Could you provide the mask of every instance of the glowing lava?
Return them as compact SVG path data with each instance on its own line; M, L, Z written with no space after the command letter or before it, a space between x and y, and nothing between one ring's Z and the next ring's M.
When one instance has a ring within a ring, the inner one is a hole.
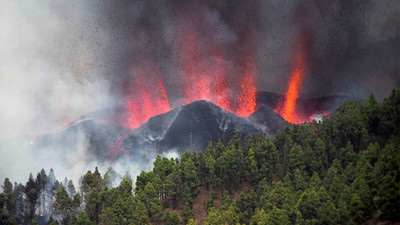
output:
M181 105L187 104L199 100L206 100L212 102L224 109L241 117L246 117L252 114L256 109L256 65L253 56L252 48L248 48L249 44L249 39L243 39L243 45L248 47L242 51L239 61L234 57L228 62L228 53L224 51L223 44L217 34L218 30L212 29L213 25L211 20L204 19L201 24L192 21L198 21L197 17L191 20L184 15L177 20L177 32L174 33L174 53L177 59L177 66L181 75L175 83L179 86L177 88L180 92L178 98L173 103L177 103ZM146 122L150 117L167 112L171 109L168 96L160 75L160 71L155 71L157 67L157 63L150 57L149 62L140 59L135 68L133 85L129 86L133 89L128 97L128 105L129 115L124 124L128 127L135 128ZM207 38L195 28L199 27L207 26ZM249 32L244 32L244 36L248 36ZM149 49L149 55L154 55Z
M182 22L184 37L177 47L183 73L183 86L184 94L182 103L187 104L199 100L206 100L212 102L224 109L242 117L246 117L252 114L256 108L256 87L255 83L256 69L254 60L250 51L247 51L243 57L244 61L242 70L234 80L238 80L239 84L229 86L226 74L235 70L226 65L221 45L218 41L211 38L207 44L211 44L213 47L205 51L201 46L205 45L196 36L191 24L187 22Z
M142 67L138 66L136 69L136 79L133 84L132 91L133 92L132 97L128 102L128 106L129 116L126 123L126 127L135 128L146 122L149 118L159 114L165 113L171 110L170 106L164 85L158 74L155 74L146 69Z
M216 60L216 64L214 80L212 82L213 86L212 89L214 93L213 92L213 97L212 102L227 110L233 112L230 108L230 103L228 97L227 90L227 82L224 71L225 70L225 66L223 61L224 60L219 57L214 60Z
M208 79L208 71L201 68L201 63L202 57L198 46L198 42L192 32L186 32L186 34L180 49L182 59L184 82L184 100L183 104L187 104L194 101L199 100L206 100L211 101L212 97L212 88L210 83L210 79Z
M305 72L305 67L303 47L300 42L295 55L294 64L292 74L288 86L287 92L285 93L285 97L284 101L279 104L275 111L279 114L286 120L291 123L301 123L305 121L309 121L307 117L302 116L301 112L298 111L296 107L296 103L299 96L299 92L300 92L303 79Z
M256 72L253 57L252 59L252 54L248 54L246 58L244 67L244 71L242 75L242 79L240 83L239 92L238 106L236 110L236 113L238 116L245 117L249 116L255 111L256 107L256 91L257 93L255 82L255 78Z

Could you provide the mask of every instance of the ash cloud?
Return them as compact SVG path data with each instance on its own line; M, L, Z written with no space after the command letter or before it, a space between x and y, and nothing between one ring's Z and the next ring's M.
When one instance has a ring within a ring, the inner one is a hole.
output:
M400 87L399 72L399 2L394 0L374 1L315 1L311 0L295 1L279 1L275 0L263 1L177 1L127 1L123 3L111 3L103 8L111 18L108 22L113 29L111 35L116 48L119 49L119 65L115 74L119 74L117 83L128 84L122 86L123 92L131 86L125 81L133 79L129 72L134 66L131 59L150 59L154 66L160 68L163 79L167 84L167 90L172 102L179 97L177 89L182 78L179 64L181 55L177 54L176 44L181 42L185 31L179 24L182 20L191 26L201 48L200 54L204 62L215 56L210 50L220 46L225 62L233 68L226 73L232 84L237 81L237 68L231 65L241 65L243 60L243 50L247 45L253 48L258 71L258 89L268 91L284 93L287 85L296 43L299 38L305 39L308 44L307 59L307 72L301 94L305 97L313 97L342 94L365 99L371 91L381 100L393 88ZM116 85L116 89L121 91L121 86Z
M326 95L341 94L353 96L359 98L365 98L370 93L374 93L380 100L390 94L391 89L400 87L399 68L400 57L399 32L398 25L400 21L399 13L400 5L397 1L307 1L298 7L295 14L299 19L299 26L306 29L305 34L309 42L308 59L309 70L305 80L303 94L310 95Z

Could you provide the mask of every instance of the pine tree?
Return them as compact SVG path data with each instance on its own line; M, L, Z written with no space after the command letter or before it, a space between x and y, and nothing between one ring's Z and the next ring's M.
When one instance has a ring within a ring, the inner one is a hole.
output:
M295 185L295 189L298 191L299 190L305 190L307 186L307 185L302 174L301 175L301 171L299 169L295 169L294 172Z
M223 224L220 212L213 207L211 207L208 212L206 217L205 224L206 225L218 225Z
M79 194L77 193L76 193L73 198L72 201L72 210L73 212L77 212L80 207L81 203L81 198Z
M269 213L265 224L268 225L280 224L285 225L289 225L290 223L289 218L287 214L286 210L282 209L278 209L278 208L274 206L273 210Z
M20 183L21 184L14 183L14 189L13 194L15 198L16 206L16 208L15 217L18 218L22 219L24 215L25 209L25 205L24 194L25 186Z
M93 225L94 223L90 221L90 220L87 214L86 214L82 212L81 212L78 218L77 217L76 225Z
M234 178L236 174L236 164L235 157L232 151L232 150L229 149L222 153L222 154L217 160L217 166L219 173L219 177L221 178L222 182L223 188L228 190L231 191L233 187L236 187L237 185Z
M309 186L310 188L314 188L316 190L320 188L322 184L322 182L318 174L319 173L314 172L309 182Z
M212 147L211 143L210 143L205 152L204 158L205 164L205 166L207 170L206 175L207 173L206 182L206 187L208 191L209 189L210 184L214 184L216 180L216 162L215 157L216 153L214 149Z
M321 224L327 224L325 225L334 224L338 224L339 220L340 217L339 212L336 208L333 202L330 199L325 202L322 203L320 208L318 210L318 217L321 222Z
M188 161L183 164L184 172L184 180L185 184L187 184L190 190L192 197L195 197L198 193L199 192L198 185L198 177L196 172L196 168L192 160L190 158Z
M384 100L381 107L380 114L379 128L379 133L383 136L387 138L394 134L399 134L400 130L400 106L399 108L400 102L400 89L394 89L389 97L389 98L384 99Z
M61 189L57 192L53 206L54 212L63 215L63 216L66 215L72 211L72 200L69 196L67 192L64 187L65 186L61 186Z
M121 195L126 195L124 194L131 195L133 187L132 186L132 179L129 177L125 177L121 182L118 188L119 191Z
M192 219L191 218L187 224L190 225L196 225L197 224L193 218Z
M36 178L37 182L37 186L39 193L38 205L39 207L39 213L43 213L46 210L44 206L46 199L46 187L49 181L48 177L44 169L40 169L42 170L37 174ZM41 207L42 206L44 207Z
M209 198L207 202L207 209L208 209L212 207L214 207L214 203L216 196L216 194L212 185L211 184L210 189Z
M98 224L99 220L99 216L101 212L101 202L100 198L99 193L96 189L93 189L90 193L88 199L85 209L87 216L91 219L89 220L95 223Z
M363 116L363 120L366 125L367 123L368 131L368 132L374 135L377 135L379 130L380 122L380 118L379 118L381 111L380 107L373 94L370 94L370 95L367 101L364 101L361 105L361 111Z
M160 200L152 183L150 181L145 187L143 191L143 192L138 193L138 198L143 202L147 209L149 214L148 216L153 220L156 221L160 221L162 216L162 208Z
M145 204L140 200L137 200L135 209L133 213L133 217L130 223L130 225L149 225L150 223L148 216L149 213L147 208Z
M119 223L117 215L114 212L112 208L106 207L108 208L103 208L101 214L99 216L99 225L118 225Z
M400 210L398 206L400 205L400 187L400 138L394 138L389 140L380 155L378 161L375 166L375 175L376 183L380 185L377 189L377 195L378 197L377 204L383 213L383 217L389 218L393 220L399 220L400 214Z
M38 200L40 192L39 186L36 180L34 180L32 174L30 174L28 182L27 182L25 187L24 192L26 196L26 203L27 210L25 216L25 222L27 223L31 223L32 219L37 207L39 202Z
M267 215L263 209L257 209L255 214L252 218L252 222L251 224L265 225L267 220L268 220L268 213Z
M235 224L239 223L239 218L236 212L235 208L233 204L232 204L228 206L228 208L221 210L222 216L221 214L222 223L225 224Z
M250 172L250 180L253 185L258 183L259 181L259 174L258 167L257 163L255 159L255 154L254 152L250 147L248 155L246 160L249 168L248 169Z
M192 208L192 206L189 202L185 202L185 205L182 213L183 221L184 223L188 223L189 220L194 218L194 212Z
M292 171L296 170L294 169L299 169L303 171L305 170L305 165L304 158L305 160L304 153L304 152L301 146L297 144L294 144L292 148L290 148L289 157L289 165Z
M69 196L72 197L76 194L75 186L74 185L72 180L69 180L67 188Z
M47 183L45 187L44 194L42 194L42 201L41 199L42 206L42 210L46 213L47 208L51 207L53 205L54 201L55 195L58 190L53 190L55 183L56 180L54 170L52 169L51 168L47 177L48 182Z
M297 209L299 210L301 214L303 219L307 222L307 221L311 221L318 218L318 215L317 215L319 207L321 206L321 203L318 195L316 191L311 189L303 192L303 193L298 201L297 205Z
M166 212L164 216L164 225L175 225L180 224L180 220L178 215L175 211L169 212L171 211L166 211Z
M328 158L325 144L321 138L317 138L314 145L314 151L315 157L317 161L317 162L321 163L321 169L324 168L326 168L328 165Z
M4 209L5 204L6 202L6 198L4 194L5 193L0 193L0 224L7 224L9 220L9 219Z
M111 189L113 184L117 178L118 176L121 177L117 173L112 167L109 167L106 172L103 176L103 186L109 188L107 189Z
M5 199L5 209L8 216L11 217L15 216L16 206L16 202L15 198L13 194L13 186L11 182L10 183L9 178L5 178L4 183L4 185L2 186Z
M365 207L362 202L357 193L354 193L349 206L351 221L352 221L356 223L362 222L362 221L364 217L364 212L363 210Z

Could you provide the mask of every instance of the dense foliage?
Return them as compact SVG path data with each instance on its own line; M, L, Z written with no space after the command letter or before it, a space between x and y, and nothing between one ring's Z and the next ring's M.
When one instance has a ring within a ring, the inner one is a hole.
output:
M49 224L87 224L200 224L360 224L368 220L400 221L400 90L394 90L391 95L380 104L372 96L361 104L354 102L345 102L336 112L322 122L288 126L276 134L273 141L259 134L242 141L236 134L225 146L222 141L210 143L204 152L185 152L179 160L157 157L152 171L140 173L133 188L131 177L126 173L118 187L111 187L116 174L111 167L102 177L96 167L95 172L88 171L81 179L79 193L76 192L72 182L67 179L63 184L54 179L53 170L47 176L43 169L35 178L31 175L26 185L11 183L8 178L4 181L3 192L0 196L0 224L35 223L32 219L40 220L36 213L52 214L46 223ZM207 208L203 216L200 209L194 207L196 204Z

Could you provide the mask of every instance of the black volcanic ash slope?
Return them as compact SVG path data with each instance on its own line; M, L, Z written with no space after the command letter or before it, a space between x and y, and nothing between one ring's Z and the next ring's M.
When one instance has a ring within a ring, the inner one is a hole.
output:
M274 108L282 96L274 93L260 92L257 99L258 109L247 118L239 117L210 102L202 100L194 102L153 117L147 122L138 128L134 129L128 129L119 125L121 115L125 116L126 112L120 107L113 109L103 109L83 116L69 128L65 130L36 138L34 148L46 151L57 151L57 155L67 151L75 151L79 148L84 148L86 153L85 161L101 160L99 161L114 160L124 156L129 156L136 160L147 157L149 153L167 153L172 151L179 154L186 150L204 150L209 141L229 140L236 131L241 136L250 136L255 133L261 132L272 138L278 130L284 127L287 123L281 116L274 112ZM340 96L332 96L323 98L299 99L299 107L307 107L317 111L326 111L333 112L340 103L351 98Z
M208 101L201 100L189 104L165 114L159 115L152 118L145 124L136 130L126 141L131 142L131 146L135 146L132 150L136 147L141 147L137 143L147 139L147 143L151 145L153 149L157 149L161 153L167 151L173 150L180 153L186 150L204 150L209 141L218 139L227 140L237 131L241 136L250 136L255 133L263 131L253 125L248 119L239 117L231 113Z
M284 127L288 124L288 122L278 114L274 112L273 108L267 105L261 105L253 114L248 117L249 120L258 127L260 127L265 132L268 137L273 137L278 130Z
M101 160L100 161L114 160L128 155L134 161L138 162L152 154L157 153L161 154L173 151L179 154L186 150L204 150L210 141L215 141L219 139L223 141L229 140L236 131L241 136L250 136L255 133L263 132L266 129L253 124L250 119L239 117L231 113L208 101L200 100L153 117L147 122L138 128L134 129L129 129L119 126L112 122L105 122L103 116L99 118L92 116L100 113L92 113L91 116L85 116L83 120L75 122L71 127L63 131L46 135L35 139L35 148L48 151L56 151L61 154L71 151L75 151L80 148L85 148L85 161Z

